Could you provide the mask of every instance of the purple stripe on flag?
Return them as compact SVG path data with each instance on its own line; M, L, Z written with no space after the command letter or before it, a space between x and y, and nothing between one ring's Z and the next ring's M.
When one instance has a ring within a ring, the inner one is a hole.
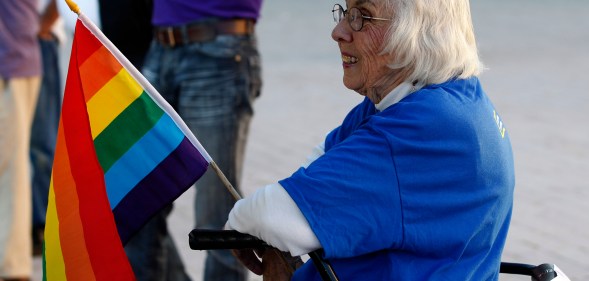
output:
M162 208L177 198L205 173L208 167L208 163L191 143L185 137L178 147L151 172L143 179L124 197L113 211L119 235L123 244L124 244L154 215Z

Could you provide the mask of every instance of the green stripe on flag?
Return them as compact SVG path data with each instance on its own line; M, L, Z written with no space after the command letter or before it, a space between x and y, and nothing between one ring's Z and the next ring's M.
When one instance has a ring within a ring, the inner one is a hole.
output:
M162 109L154 102L148 94L144 91L141 95L110 123L106 129L98 135L94 141L97 156L104 173L106 173L115 162L136 142L148 132L161 117L164 113Z

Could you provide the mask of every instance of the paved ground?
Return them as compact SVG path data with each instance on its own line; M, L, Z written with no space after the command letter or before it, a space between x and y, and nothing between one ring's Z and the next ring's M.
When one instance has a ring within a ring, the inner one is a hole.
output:
M488 93L501 113L511 135L515 155L517 182L513 220L503 260L535 264L549 262L557 264L574 280L589 280L589 204L586 198L589 194L589 109L589 91L587 87L589 68L589 2L570 0L480 0L472 2L473 17L481 55L488 69L481 78ZM263 94L256 104L256 114L252 125L243 184L246 195L259 187L287 176L300 164L313 146L321 141L325 133L338 124L349 108L360 100L360 96L342 87L340 61L335 43L330 39L332 2L309 0L266 0L258 29L264 69L264 83ZM203 252L189 250L187 236L192 226L191 201L194 193L190 191L178 199L170 221L173 234L194 280L201 280ZM502 276L501 280L530 280L526 278ZM38 259L35 273L40 276ZM250 280L262 280L252 275Z

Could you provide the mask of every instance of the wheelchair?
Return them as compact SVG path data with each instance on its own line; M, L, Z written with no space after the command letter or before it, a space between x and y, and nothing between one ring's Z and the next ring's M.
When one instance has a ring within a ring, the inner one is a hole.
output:
M194 229L189 233L189 244L191 249L196 250L229 249L240 249L269 247L265 242L253 236L232 230L216 230ZM500 274L510 274L530 276L532 281L571 281L556 265L548 263L537 265L524 264L520 263L501 262L500 269ZM338 281L339 279L328 261L322 258L322 250L318 250L308 254L317 269L323 281Z

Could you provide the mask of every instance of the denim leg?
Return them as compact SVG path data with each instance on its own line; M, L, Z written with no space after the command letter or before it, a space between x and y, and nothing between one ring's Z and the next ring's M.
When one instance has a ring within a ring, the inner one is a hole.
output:
M227 216L235 202L222 183L221 184L215 174L210 176L215 178L209 180L205 179L197 184L197 193L195 201L196 228L206 228L221 229L227 220ZM208 252L205 265L204 280L208 281L235 280L245 281L247 277L247 272L243 266L236 260L229 250L214 250ZM236 165L233 163L223 163L223 157L217 157L215 161L219 161L218 164L220 168L233 185L239 189L236 183L238 177L237 176L241 171L241 165ZM239 153L235 143L225 149ZM220 156L231 156L228 150L226 154ZM232 166L232 168L222 168Z
M32 126L30 145L30 155L32 170L33 220L33 228L42 230L44 228L52 166L55 146L60 115L61 99L61 82L58 57L58 42L55 40L40 40L42 57L43 73L40 90Z
M259 59L254 39L223 36L212 42L190 47L191 58L178 65L182 72L178 71L175 76L180 89L177 98L177 108L179 113L230 182L239 190L239 182L241 177L246 141L253 111L252 104L260 89L260 78ZM214 172L210 170L196 182L195 211L196 227L206 229L222 229L234 204L235 200ZM247 279L247 271L229 250L207 251L204 276L204 281L243 281Z
M172 209L172 204L162 210L155 216L125 245L125 249L127 256L135 274L136 280L143 281L187 281L190 279L185 272L182 262L178 262L180 258L176 248L168 232L166 220Z
M242 116L242 117L212 125L192 125L201 137L199 139L231 183L239 190L238 180L241 174L245 142L250 116ZM227 219L228 214L235 202L233 198L213 171L208 171L196 184L197 190L195 200L195 209L196 227L206 229L222 229ZM229 250L208 251L203 279L207 281L224 280L246 280L247 274L245 269L233 256Z

